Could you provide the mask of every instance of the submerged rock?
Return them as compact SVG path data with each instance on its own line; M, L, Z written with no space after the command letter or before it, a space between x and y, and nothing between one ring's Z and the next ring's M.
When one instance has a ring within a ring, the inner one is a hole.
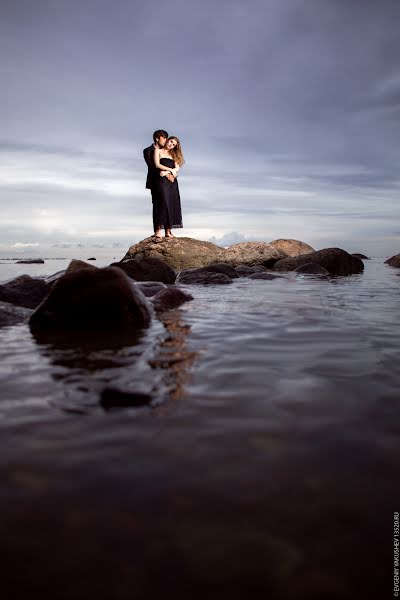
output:
M188 301L193 300L193 296L190 294L178 288L167 288L161 290L154 296L153 301L153 306L158 312L175 308Z
M266 272L267 268L262 265L246 266L248 265L240 265L235 268L235 270L241 278L242 277L247 277L252 274L254 273L261 272Z
M22 275L4 284L0 284L0 300L12 304L28 308L36 308L50 292L50 286L44 281L42 279L34 278L28 275Z
M301 241L292 239L278 239L271 242L270 241L270 245L278 250L282 251L287 255L292 257L310 253L316 251L311 246Z
M176 278L176 273L165 260L155 256L145 257L125 260L122 262L113 263L109 266L121 268L128 276L137 281L158 281L167 284L173 284Z
M400 254L396 254L398 255L395 255L385 261L385 264L387 264L390 266L400 268Z
M177 277L177 282L185 284L228 284L232 283L232 278L224 273L217 272L213 272L201 269L187 269L180 272Z
M192 268L205 266L211 263L224 261L224 248L219 247L212 243L187 237L164 239L156 242L153 237L149 237L130 247L128 251L121 262L131 259L141 259L149 257L157 257L163 260L174 270L181 270L187 268Z
M48 336L53 338L74 337L85 339L88 335L99 340L114 339L112 340L125 339L132 333L150 324L152 312L151 304L125 273L114 267L98 269L89 265L81 269L75 264L70 272L66 273L54 283L48 296L32 315L29 322L32 333L41 338Z
M268 280L281 279L285 279L285 277L268 272L257 272L248 276L248 279L256 280Z
M5 302L0 301L0 327L15 325L15 324L28 321L32 313L32 309L30 309L20 306L16 306L12 304Z
M140 392L124 391L117 388L107 387L101 392L100 399L100 404L105 410L109 410L113 408L120 408L139 407L149 405L152 399L151 395L144 392Z
M319 264L315 262L310 261L300 266L295 269L294 268L294 272L302 274L314 274L323 275L325 276L330 275L329 271L323 267Z
M325 268L331 275L347 275L361 273L364 269L364 265L362 261L343 250L339 248L327 248L315 252L295 257L286 258L277 262L274 266L274 270L281 271L294 271L298 267L304 265L309 262L314 262Z

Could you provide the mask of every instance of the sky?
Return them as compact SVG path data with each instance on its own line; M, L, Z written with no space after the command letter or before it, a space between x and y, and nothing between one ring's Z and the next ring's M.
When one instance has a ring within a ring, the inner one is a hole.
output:
M130 245L152 234L151 198L145 187L146 169L141 150L152 142L152 131L161 128L180 138L186 161L179 178L184 228L174 233L225 245L243 241L289 238L301 240L317 249L333 246L373 256L390 256L400 252L400 2L396 0L279 0L151 0L2 0L0 6L0 256L123 256Z

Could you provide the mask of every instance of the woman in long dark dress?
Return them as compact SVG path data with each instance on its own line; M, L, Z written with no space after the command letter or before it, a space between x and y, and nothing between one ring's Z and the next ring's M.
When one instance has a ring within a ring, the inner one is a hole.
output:
M154 155L154 161L156 168L160 170L160 175L156 183L156 200L153 204L153 221L155 236L161 238L161 229L165 228L165 238L171 238L175 237L171 232L171 228L183 228L179 188L177 178L178 171L184 162L180 141L176 136L170 136L167 141L164 148L155 148Z

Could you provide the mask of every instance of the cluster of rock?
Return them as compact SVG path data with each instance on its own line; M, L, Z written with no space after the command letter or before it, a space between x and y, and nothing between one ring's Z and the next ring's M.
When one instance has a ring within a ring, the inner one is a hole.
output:
M352 255L339 248L329 248L317 251L301 241L280 239L272 242L245 242L222 248L211 243L184 237L158 241L148 238L132 246L122 260L104 268L98 268L85 262L73 260L67 269L44 279L23 275L0 286L0 325L11 324L28 319L32 333L40 340L90 337L120 343L131 342L142 329L149 325L154 314L176 307L194 298L180 285L203 284L230 284L239 277L264 280L283 279L285 272L331 276L340 276L361 273L364 267L361 255ZM400 254L385 262L399 266Z

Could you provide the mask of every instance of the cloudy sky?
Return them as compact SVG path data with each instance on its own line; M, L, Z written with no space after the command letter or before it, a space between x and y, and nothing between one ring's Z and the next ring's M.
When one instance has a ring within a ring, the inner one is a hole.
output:
M153 129L163 128L181 138L186 161L180 177L184 229L176 233L227 245L238 241L295 238L320 248L334 245L380 257L400 252L400 4L399 0L187 0L2 0L0 11L0 200L2 211L0 227L0 255L82 256L87 252L123 254L128 246L152 233L151 200L145 188L145 167L141 150L150 143Z

